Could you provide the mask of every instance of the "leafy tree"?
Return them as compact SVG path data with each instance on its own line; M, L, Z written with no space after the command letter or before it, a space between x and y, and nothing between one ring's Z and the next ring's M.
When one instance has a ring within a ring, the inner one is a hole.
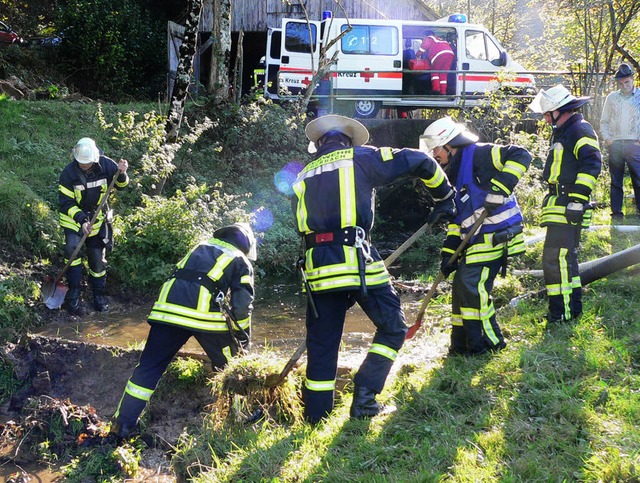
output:
M137 0L68 0L65 6L58 9L57 23L63 33L63 40L60 52L61 62L70 75L71 82L85 94L111 99L121 99L126 95L136 98L155 98L163 83L165 60L164 51L166 43L163 23L151 17L150 13Z

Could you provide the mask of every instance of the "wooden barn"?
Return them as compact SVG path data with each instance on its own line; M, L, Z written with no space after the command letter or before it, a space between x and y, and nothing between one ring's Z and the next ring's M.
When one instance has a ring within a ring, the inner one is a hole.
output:
M247 92L253 84L252 75L253 69L257 67L261 57L265 54L267 34L268 29L280 27L282 18L305 18L305 8L310 20L321 20L324 11L331 11L335 17L396 19L409 20L433 20L437 17L434 11L429 8L420 0L231 0L231 27L233 47L231 59L235 59L238 45L238 39L242 38L242 77L243 93ZM201 26L202 36L205 41L212 31L213 19L213 0L205 0Z

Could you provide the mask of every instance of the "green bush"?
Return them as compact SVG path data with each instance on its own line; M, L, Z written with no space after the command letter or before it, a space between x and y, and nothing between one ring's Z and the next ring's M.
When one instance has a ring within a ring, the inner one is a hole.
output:
M165 56L157 54L166 46L164 23L151 17L145 3L132 0L115 0L107 2L96 0L70 0L59 7L56 23L64 34L60 48L60 65L69 75L69 80L87 95L113 99L132 98L136 99L155 98L164 84Z
M247 196L224 194L217 185L212 191L205 185L192 184L184 192L179 190L170 198L144 196L142 206L135 208L131 214L115 218L114 229L116 247L111 258L112 271L124 285L140 289L157 288L167 278L173 267L188 251L197 242L210 236L216 228L239 221L247 220L251 217L245 210Z
M35 302L39 296L39 289L33 281L29 281L21 277L12 275L4 279L0 279L0 341L15 340L22 334L34 327L40 324L40 318L33 309Z
M0 235L18 246L22 247L42 255L48 256L55 252L61 240L57 226L55 214L50 210L49 205L42 200L26 185L9 176L0 178L0 211L2 215L0 219Z

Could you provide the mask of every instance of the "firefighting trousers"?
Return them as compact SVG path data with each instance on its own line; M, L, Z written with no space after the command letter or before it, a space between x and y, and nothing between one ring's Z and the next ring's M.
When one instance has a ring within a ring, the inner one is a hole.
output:
M582 289L578 264L578 251L582 226L566 225L548 225L542 256L545 285L547 292L549 308L548 320L553 321L569 320L582 314Z
M391 285L385 285L380 287L369 287L367 297L363 298L359 290L326 293L314 292L313 296L319 317L315 318L312 310L308 307L306 320L307 336L307 365L305 386L303 390L306 421L317 422L332 411L334 403L334 395L338 362L338 353L344 325L346 312L356 301L377 328L370 348L354 379L354 384L368 388L377 393L381 392L393 363L404 342L407 328L399 297Z
M114 416L120 424L134 426L154 391L162 375L177 352L181 349L191 336L195 337L210 359L214 371L222 369L236 352L230 334L222 332L213 332L209 333L193 331L174 326L161 324L152 324L149 333L145 346L140 357L139 362L127 384Z
M483 263L467 264L464 257L454 275L452 290L452 306L451 321L452 325L450 353L469 354L479 354L498 348L504 344L504 338L496 319L495 309L491 295L495 279L503 266L503 258Z
M106 250L100 233L98 235L86 237L84 249L86 252L89 268L89 277L90 283L93 289L104 289L106 282L107 265L106 254ZM72 288L79 288L82 281L82 254L83 248L73 261L67 272L67 279L68 285ZM70 258L81 240L83 234L72 230L64 228L65 238L64 254L66 261ZM104 231L101 227L100 232Z

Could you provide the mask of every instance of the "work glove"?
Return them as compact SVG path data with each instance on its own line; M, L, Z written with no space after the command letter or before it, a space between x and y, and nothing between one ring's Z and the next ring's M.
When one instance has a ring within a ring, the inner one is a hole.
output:
M427 218L427 222L432 225L440 222L444 223L448 223L454 219L456 214L456 208L453 196L449 197L451 198L437 202L429 214Z
M505 204L507 200L507 197L501 194L490 192L486 197L483 206L487 213L489 215L493 214L496 210Z
M245 333L238 331L234 331L234 335L236 339L244 351L249 351L250 347L250 340L247 333L245 331Z
M441 253L441 262L440 269L446 278L458 268L458 261L457 259L449 265L449 261L451 258L451 254L447 253Z
M572 224L580 224L582 221L584 213L584 205L579 202L572 201L568 203L567 208L566 206L565 216L568 222Z

